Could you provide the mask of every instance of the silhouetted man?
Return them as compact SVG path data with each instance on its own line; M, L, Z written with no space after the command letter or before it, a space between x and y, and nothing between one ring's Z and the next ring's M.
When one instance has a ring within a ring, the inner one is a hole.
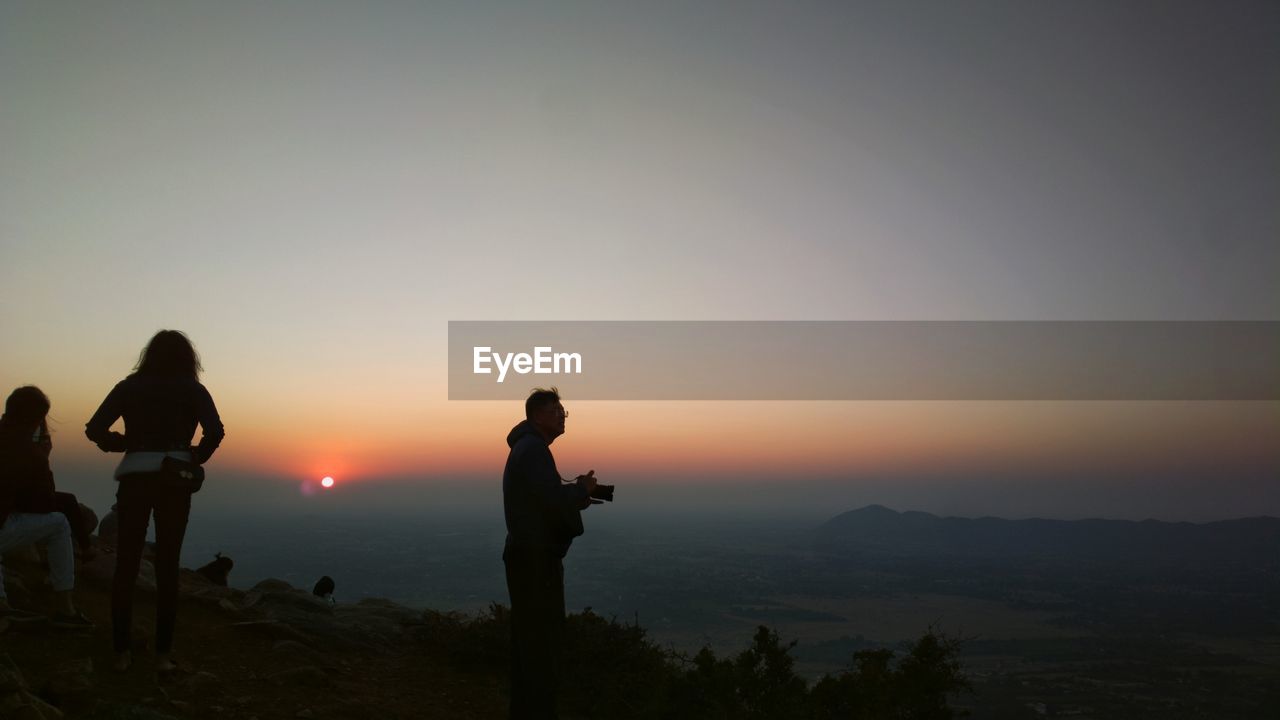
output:
M567 414L554 387L549 390L535 389L525 402L525 420L513 427L506 440L511 449L503 474L504 511L508 533L503 556L512 611L511 718L556 718L555 698L559 672L559 656L565 618L565 605L562 561L573 539L584 532L580 512L594 502L589 498L597 483L592 472L578 478L576 484L564 484L548 446L564 432Z

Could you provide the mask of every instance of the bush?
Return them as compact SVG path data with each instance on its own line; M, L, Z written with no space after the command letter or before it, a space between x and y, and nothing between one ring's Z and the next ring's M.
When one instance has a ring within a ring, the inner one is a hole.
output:
M717 660L711 651L704 647L692 661L693 667L676 680L673 696L674 701L668 716L674 718L729 718L747 720L806 718L807 689L804 681L793 672L793 660L789 653L796 643L782 644L775 631L762 626L757 629L751 646L732 659Z
M692 658L660 648L649 640L643 627L603 618L589 611L567 616L559 702L564 714L603 718L664 718L671 720L948 720L960 715L947 704L951 696L970 689L958 660L959 642L929 629L895 664L893 651L881 649L856 652L850 669L835 676L825 676L811 689L794 671L793 642L784 644L774 630L759 626L749 647L736 655L721 659L705 647ZM471 616L425 612L418 640L445 652L461 668L507 677L510 663L510 612L504 605L492 604L488 613Z
M580 614L570 614L566 620L561 706L569 714L581 714L588 717L629 719L660 717L669 704L668 691L676 671L669 653L648 640L644 629L637 624L620 624L613 618L607 620L587 610Z
M415 637L419 642L437 649L445 654L459 667L468 671L494 672L502 676L509 674L510 654L510 630L509 609L502 605L492 603L488 612L470 616L457 613L441 613L430 610L424 612L421 625L415 629Z
M853 668L834 677L826 676L815 685L811 694L815 718L823 720L950 720L964 715L948 706L950 696L971 690L958 660L959 642L931 629L910 647L907 654L896 666L892 665L893 652L886 649L862 651L853 654Z

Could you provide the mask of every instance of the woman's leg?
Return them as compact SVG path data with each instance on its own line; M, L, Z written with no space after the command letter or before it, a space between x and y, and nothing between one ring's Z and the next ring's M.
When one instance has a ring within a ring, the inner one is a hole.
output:
M158 655L165 656L171 651L176 621L179 560L190 511L191 493L164 486L157 488L155 506L156 530L156 557L155 562L157 589L156 650Z
M112 614L114 650L118 653L128 652L131 646L132 601L153 502L150 490L149 478L141 474L124 476L120 479L117 495L117 562L112 584Z
M57 596L60 606L58 611L66 615L75 614L72 592L74 588L74 553L72 545L72 530L66 517L59 512L40 516L48 528L48 533L41 543L45 546L48 563L50 583Z
M41 545L45 547L49 566L49 578L54 591L58 593L60 600L70 598L70 592L74 587L74 561L71 545L71 532L67 521L60 513L11 513L0 530L0 552L25 545ZM6 600L3 588L3 574L0 572L0 601Z

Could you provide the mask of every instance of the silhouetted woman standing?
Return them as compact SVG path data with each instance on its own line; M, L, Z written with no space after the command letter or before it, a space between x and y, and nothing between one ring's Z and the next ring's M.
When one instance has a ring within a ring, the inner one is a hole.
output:
M86 435L104 451L126 453L116 469L118 517L117 563L112 588L112 616L116 669L125 670L131 663L131 627L133 594L150 517L154 510L156 526L156 557L157 611L155 645L158 671L170 671L176 667L170 657L176 620L179 557L190 511L191 491L168 481L160 471L165 456L205 463L224 438L224 429L211 396L198 378L202 368L194 347L183 333L171 329L158 332L143 350L134 372L114 387L86 426ZM193 448L191 442L197 423L203 429L199 445ZM124 418L124 435L109 429L118 418Z

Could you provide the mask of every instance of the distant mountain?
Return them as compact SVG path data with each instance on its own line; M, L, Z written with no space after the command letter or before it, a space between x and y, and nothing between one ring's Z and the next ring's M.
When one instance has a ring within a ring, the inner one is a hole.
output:
M1182 561L1238 560L1280 567L1280 518L1259 517L1199 524L1148 520L1142 522L1094 519L1071 521L1038 519L1012 520L990 517L975 519L939 516L919 511L898 512L879 505L871 505L833 517L818 529L816 543L818 550L842 554L935 555L1004 558L1040 556L1056 556L1082 559L1129 558L1167 558Z

